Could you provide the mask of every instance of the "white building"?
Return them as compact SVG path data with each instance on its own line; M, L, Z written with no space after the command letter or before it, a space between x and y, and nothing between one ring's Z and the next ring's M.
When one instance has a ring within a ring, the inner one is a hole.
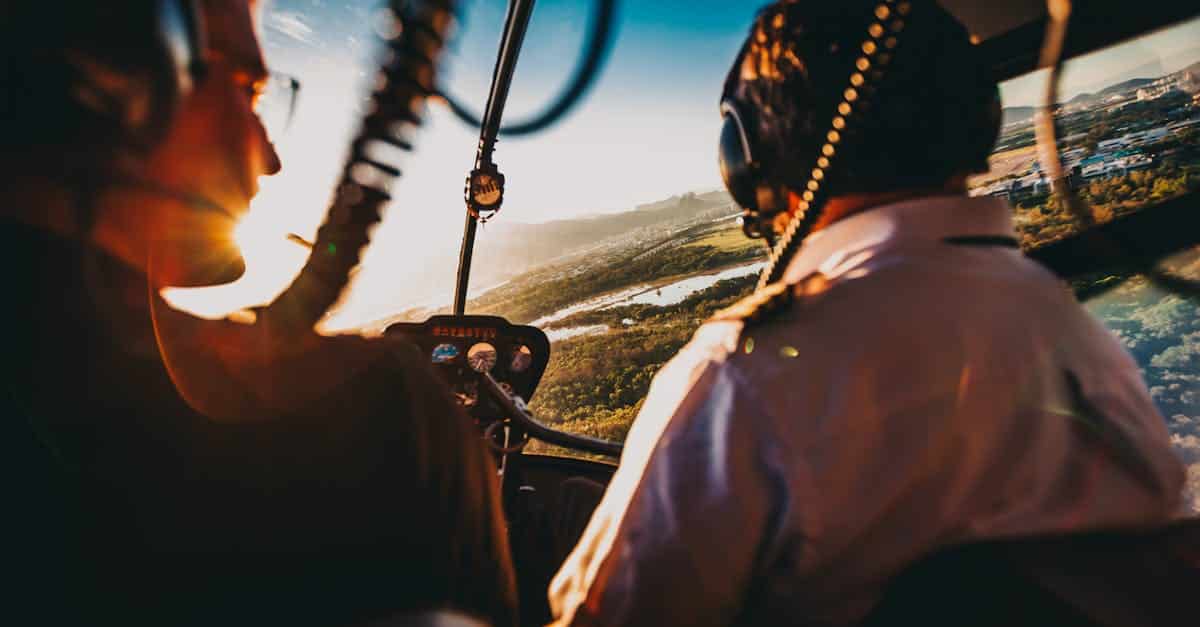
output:
M1123 137L1100 141L1097 147L1100 152L1119 150L1127 145L1124 135Z
M1080 174L1085 180L1100 177L1108 178L1114 176L1124 175L1131 171L1150 167L1154 161L1144 154L1138 153L1117 158L1105 160L1087 165L1082 168Z

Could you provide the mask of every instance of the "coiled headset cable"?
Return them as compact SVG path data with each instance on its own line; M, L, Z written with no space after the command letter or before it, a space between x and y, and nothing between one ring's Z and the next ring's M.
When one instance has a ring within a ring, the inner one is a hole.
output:
M761 290L782 279L790 262L821 215L828 196L826 189L830 171L836 159L844 157L847 150L848 128L855 116L862 116L870 105L869 100L877 91L873 86L883 80L886 67L891 61L906 19L913 8L908 1L884 0L875 8L875 19L867 29L868 37L861 43L861 55L857 58L841 100L837 106L830 127L805 186L799 191L800 200L795 214L773 245L767 265L761 273L757 288Z
M534 134L551 126L573 109L594 83L607 59L616 35L617 10L618 0L595 0L590 32L585 47L586 51L563 92L545 110L528 120L520 121L500 127L498 135L512 137ZM464 123L474 128L483 127L482 118L471 111L456 98L443 89L437 94L444 99L456 117Z
M386 39L387 47L369 109L354 140L331 206L324 222L319 229L309 258L294 282L265 309L262 316L274 328L286 331L310 330L339 299L370 238L369 231L381 221L383 209L391 199L390 187L402 173L394 159L413 150L411 135L421 125L426 101L436 93L436 64L455 20L456 3L452 0L390 0L388 5L394 21Z

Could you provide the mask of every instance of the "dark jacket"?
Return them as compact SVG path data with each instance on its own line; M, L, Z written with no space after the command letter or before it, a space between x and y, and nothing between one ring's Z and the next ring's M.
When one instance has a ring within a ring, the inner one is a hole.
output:
M124 305L139 299L112 287L138 285L140 277L116 260L72 242L8 222L0 235L0 255L11 281L3 303L9 347L4 353L3 442L10 463L5 548L11 580L21 580L9 610L37 612L41 624L353 624L406 610L453 607L504 625L515 622L515 592L492 463L474 426L410 345L349 338L303 338L313 351L330 353L323 369L277 376L273 383L297 398L290 410L249 421L218 422L201 415L181 396L158 352L136 340L151 336L149 309ZM337 354L358 353L358 367L341 368ZM228 322L211 322L198 327L223 333Z

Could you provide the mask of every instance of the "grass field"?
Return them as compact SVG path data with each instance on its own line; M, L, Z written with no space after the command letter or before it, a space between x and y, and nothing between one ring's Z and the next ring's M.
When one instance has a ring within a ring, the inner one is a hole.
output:
M684 244L685 247L711 246L723 251L740 251L751 248L762 247L761 241L751 240L744 235L740 227L733 225L707 234L695 240Z
M1037 146L1029 146L994 154L989 159L990 171L973 177L968 181L971 187L985 184L1012 175L1018 175L1027 172L1037 157Z

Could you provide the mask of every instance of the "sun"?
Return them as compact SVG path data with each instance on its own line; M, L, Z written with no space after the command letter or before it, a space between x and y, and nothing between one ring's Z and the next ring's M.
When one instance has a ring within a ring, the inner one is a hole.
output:
M234 238L245 260L246 272L241 278L230 284L200 288L168 288L162 291L163 298L174 307L201 317L213 319L222 318L243 309L269 303L293 280L307 258L309 251L301 239L282 230L277 221L269 219L270 212L252 211L235 227Z

